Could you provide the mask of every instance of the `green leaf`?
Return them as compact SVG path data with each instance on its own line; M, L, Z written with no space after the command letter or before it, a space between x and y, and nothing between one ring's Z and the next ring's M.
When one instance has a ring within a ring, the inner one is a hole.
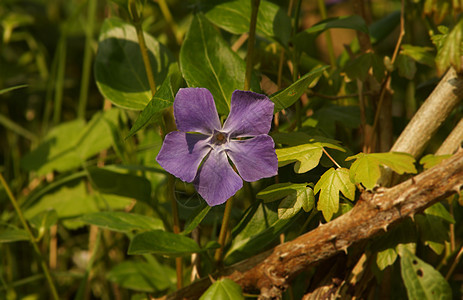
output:
M460 20L450 32L451 33L437 34L432 37L432 41L437 45L438 51L436 57L436 64L439 72L442 73L451 65L453 66L458 73L462 70L461 61L461 56L463 56L463 19Z
M99 212L88 214L82 215L81 220L86 223L94 225L102 228L120 232L129 232L133 230L163 230L164 226L161 220L156 218L132 213L120 212L108 211L106 212Z
M305 30L305 32L310 33L320 33L328 29L333 28L342 28L351 29L363 32L368 34L369 32L368 28L363 18L357 15L353 15L351 16L344 16L329 18L322 21L316 24Z
M60 219L65 218L63 224L70 229L85 225L81 221L73 220L72 219L88 213L96 212L102 209L122 209L130 203L130 200L126 198L121 199L103 195L88 195L87 192L86 183L83 179L79 181L73 181L54 190L40 198L40 200L25 211L24 215L28 221L44 211L55 210Z
M95 114L91 121L87 124L81 119L60 124L51 130L47 135L44 140L36 149L25 156L21 161L21 165L25 170L32 171L36 171L38 175L44 175L54 170L62 172L74 169L82 165L85 160L97 154L102 150L107 149L114 141L110 125L109 124L117 121L119 114L119 109L112 109L102 113Z
M137 118L128 135L127 138L133 135L138 131L144 127L147 123L154 119L160 120L160 113L166 108L170 107L174 103L175 96L181 85L183 81L180 73L177 71L171 74L165 79L163 83L158 89L155 94Z
M397 28L398 25L400 25L400 17L401 15L400 10L396 10L379 20L375 22L370 26L369 30L371 34L371 39L372 45L382 41Z
M234 263L255 254L260 252L272 243L277 242L280 234L298 218L284 219L279 219L278 214L278 202L263 203L257 200L246 212L239 223L233 228L233 236L232 243L225 256L224 261L227 265Z
M241 34L249 32L251 12L251 2L246 0L222 0L220 1L205 1L201 8L204 12L204 14L212 23L225 30L234 34ZM276 4L268 1L262 0L259 6L256 28L256 33L265 37L278 41L283 45L287 45L291 32L291 21L286 12Z
M26 84L22 84L24 85L19 85L6 88L2 89L0 89L0 95L5 94L9 92L14 90L24 88L29 86Z
M183 256L202 251L194 240L183 235L175 234L170 232L166 232L158 230L144 232L134 236L129 245L128 254L131 255L151 253L160 255L175 256L173 257Z
M399 255L401 256L401 275L406 288L409 299L421 299L425 300L438 299L446 300L447 299L452 299L452 291L450 285L441 274L430 265L426 263L417 257L403 246L399 251Z
M384 78L385 67L383 61L376 53L369 52L360 55L354 59L348 61L344 67L343 70L346 74L351 80L356 79L363 81L365 81L368 75L371 67L374 76L379 83Z
M349 180L349 170L344 168L339 168L337 169L331 168L323 174L315 186L314 191L315 195L320 192L318 204L317 206L318 210L322 211L324 217L327 221L331 220L333 214L337 212L339 208L339 191L347 198L352 201L355 199L355 185Z
M360 153L356 155L348 157L346 161L356 159L350 169L350 177L353 182L357 183L361 183L368 189L372 189L381 175L380 165L389 167L398 174L409 173L416 173L417 171L414 165L415 160L411 154L394 152L390 152L386 153L372 153L368 154Z
M132 198L149 203L151 198L151 183L144 177L121 173L113 171L109 168L89 167L87 170L93 187L97 190L103 193L119 195L120 196Z
M157 263L153 263L138 261L124 261L111 269L106 275L108 280L124 288L144 292L152 292L165 290L171 286L170 278L175 275L175 271L172 269Z
M278 217L281 219L287 219L291 218L299 212L302 207L307 212L313 208L315 200L313 190L305 184L279 183L268 187L258 193L256 198L262 199L266 202L274 201L283 198L278 208Z
M423 214L416 215L415 218L416 223L420 232L420 236L421 240L433 250L436 254L440 255L445 247L445 242L449 240L449 236L448 234L449 228L448 223L453 223L455 222L453 218L443 205L440 203L436 203L425 210Z
M437 156L432 154L428 154L421 158L419 163L422 164L424 169L428 169L435 166L439 164L444 160L452 156L453 155L439 155Z
M335 144L328 142L313 142L286 148L278 149L277 148L276 152L278 159L278 163L279 167L287 165L291 163L296 162L294 166L294 171L297 173L304 173L316 167L319 163L323 153L323 148L325 147L338 150L344 152L345 150L341 147Z
M208 205L203 201L201 205L192 213L192 217L189 218L186 222L184 229L181 234L187 235L188 234L192 232L201 222L204 219L211 208L212 207Z
M29 240L29 236L25 230L21 229L8 229L0 231L0 243L5 243L21 241L25 241Z
M240 285L239 285L230 279L224 278L214 282L204 293L199 299L202 300L235 300L244 299L244 297Z
M56 224L58 220L58 216L55 210L54 209L50 209L42 212L36 215L32 218L29 221L32 227L34 227L39 233L39 238L42 237L46 230L47 230L52 226Z
M411 58L417 62L428 66L430 67L434 67L435 66L434 57L432 53L431 54L432 49L431 47L427 47L408 45L410 44L405 44L401 46L402 49L400 53L407 56Z
M234 52L230 48L220 35L219 33L202 14L196 14L193 19L180 51L180 65L182 73L189 87L201 87L206 88L212 93L217 107L218 113L224 115L229 112L231 96L234 90L241 89L244 85L244 79L246 66L244 61ZM255 79L252 84L252 90L259 90L259 84Z
M387 267L393 264L396 260L398 255L396 250L394 249L396 248L387 248L387 249L380 251L377 253L376 262L377 265L380 270L384 270Z
M101 31L99 39L98 50L95 60L94 72L97 85L102 95L116 105L125 108L139 110L143 109L148 103L151 100L152 96L135 29L132 25L128 24L117 18L113 17L105 19ZM144 32L144 36L155 81L158 86L162 84L168 73L170 64L175 60L168 50L151 36Z
M270 96L270 100L275 103L274 109L274 113L278 112L289 107L296 102L307 89L310 85L317 82L317 81L323 73L329 66L323 66L314 69L300 78L295 82L288 87Z
M326 19L299 33L295 35L292 39L292 43L299 49L305 49L313 45L315 39L319 34L328 29L333 28L341 28L357 30L368 34L369 32L368 28L364 20L360 16L356 15L350 16L345 16L330 18Z
M396 63L399 75L400 76L408 79L411 80L414 78L416 71L417 70L415 61L411 58L402 54L399 54L397 58Z

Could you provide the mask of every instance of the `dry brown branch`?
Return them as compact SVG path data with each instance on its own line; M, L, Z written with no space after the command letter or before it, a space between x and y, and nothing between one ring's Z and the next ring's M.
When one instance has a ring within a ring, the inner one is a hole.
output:
M369 239L387 230L389 226L422 211L429 206L459 191L463 184L463 150L461 149L454 156L444 161L439 165L424 172L390 189L383 189L375 193L364 192L355 206L350 212L301 236L294 240L278 246L266 252L229 267L222 272L221 276L230 278L239 284L246 292L260 291L260 299L277 299L290 284L293 278L302 271L343 251L347 251L349 246L360 241ZM168 296L167 299L193 299L198 298L210 284L210 279L203 279Z

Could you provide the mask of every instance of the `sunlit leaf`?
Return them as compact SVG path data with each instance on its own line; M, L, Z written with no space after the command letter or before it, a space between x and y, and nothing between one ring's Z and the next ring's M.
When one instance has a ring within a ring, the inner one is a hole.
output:
M204 293L199 299L202 300L214 300L218 299L223 300L235 300L235 299L239 300L244 298L240 285L239 285L230 279L224 278L214 282Z
M21 162L21 166L25 169L30 171L34 170L40 175L44 175L54 170L62 172L74 169L82 165L84 161L112 145L114 140L109 123L116 122L120 112L116 109L112 109L102 113L98 113L94 115L90 122L86 123L80 119L73 121L62 123L51 130L47 135L44 140L35 150L24 156Z
M356 155L348 157L346 160L356 159L350 169L350 177L353 182L360 183L368 189L372 189L381 175L380 166L386 166L390 168L398 174L409 173L416 173L417 171L414 164L415 160L411 154L394 152L390 152L386 153L369 153L371 154L360 153Z
M387 249L380 251L377 253L376 262L377 265L380 270L384 270L387 267L391 265L396 261L397 257L398 256L396 251L395 248L387 248Z
M440 73L443 73L450 65L454 67L457 72L460 72L462 68L461 65L461 58L463 55L463 19L460 20L449 33L436 34L431 38L436 45L438 50L436 57L436 62L437 68Z
M296 162L294 166L294 171L297 173L304 173L316 167L319 163L323 153L323 148L325 147L338 150L344 152L345 150L341 147L336 144L333 144L329 142L313 142L286 148L278 149L277 148L276 152L278 159L278 163L279 167L287 165L291 163Z
M334 213L338 211L339 207L339 194L340 192L347 198L352 201L355 199L355 185L350 181L349 174L349 170L344 168L339 168L337 169L331 168L323 174L315 186L314 191L315 195L320 192L317 208L323 213L325 220L330 221Z
M452 156L453 155L438 155L438 156L431 154L427 154L420 159L419 163L422 164L424 169L428 169L435 166L439 164L444 160Z
M409 299L421 299L425 300L438 299L452 299L452 291L449 284L442 275L441 273L436 270L430 265L420 259L403 246L398 252L401 258L401 273L407 292Z

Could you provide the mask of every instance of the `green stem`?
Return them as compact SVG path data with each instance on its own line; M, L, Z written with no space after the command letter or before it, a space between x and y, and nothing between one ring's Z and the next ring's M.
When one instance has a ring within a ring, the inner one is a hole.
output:
M218 265L221 265L222 261L223 250L225 243L227 230L232 208L233 198L232 196L231 198L227 200L224 213L223 220L221 227L220 233L219 234L218 243L220 244L220 248L217 249L214 257Z
M84 53L83 66L82 72L81 85L78 108L78 118L85 119L85 112L88 99L88 93L90 78L92 62L92 50L93 36L95 15L96 13L97 0L88 0L87 22L85 30L86 37Z
M292 62L293 67L292 78L293 82L297 81L298 77L299 59L299 52L295 49L293 49ZM296 5L294 16L294 21L293 25L292 36L295 36L297 32L299 25L299 20L301 4L302 0L298 0L297 4ZM298 129L302 127L302 106L300 101L297 101L295 105L296 113L296 125Z
M330 30L326 30L325 35L327 46L330 61L330 65L334 68L336 65L336 61L333 44L332 38ZM324 0L318 0L318 5L320 13L321 16L323 20L327 19L327 16L325 2Z
M63 27L61 31L61 35L58 44L58 60L56 82L54 100L53 124L56 125L60 122L61 117L63 94L64 87L65 67L66 59L67 37L67 29L64 27L67 25L63 25Z
M257 17L260 0L252 0L252 6L249 35L247 51L246 64L246 72L245 77L244 90L249 90L251 86L251 81L253 66L253 62L252 64L254 50L255 38L255 34L257 21Z
M43 257L37 244L34 236L24 217L16 199L13 195L11 191L2 174L0 174L0 180L5 189L6 192L13 206L16 211L21 222L24 228L29 236L29 240L33 247L35 252L38 257L45 276L50 288L51 294L52 292L53 299L58 300L59 298L58 294L47 265Z
M178 206L177 202L175 198L175 177L169 173L168 177L167 188L167 195L169 199L172 206L173 224L173 231L175 234L179 234L181 230L179 217ZM183 266L181 257L176 257L176 265L177 285L177 289L182 288L183 284Z
M138 13L135 1L130 1L129 3L132 16L132 23L135 27L139 44L140 49L146 72L152 95L154 95L156 91L156 86L152 69L147 48L142 27L141 24L142 24L141 19Z

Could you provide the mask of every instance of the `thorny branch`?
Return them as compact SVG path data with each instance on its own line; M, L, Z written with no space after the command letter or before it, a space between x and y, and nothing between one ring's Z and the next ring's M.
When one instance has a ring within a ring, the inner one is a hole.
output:
M424 172L392 188L379 190L375 193L364 192L356 205L351 211L328 223L324 224L292 241L280 245L268 251L227 268L219 275L231 279L240 284L244 291L251 292L260 291L260 299L276 299L281 297L283 291L288 288L293 278L302 271L343 251L347 252L349 247L355 243L369 239L383 232L387 231L390 226L416 214L433 204L446 198L459 191L463 185L463 148L454 155L439 165ZM189 286L170 295L165 299L191 299L198 298L210 284L210 280L206 278L196 282Z

